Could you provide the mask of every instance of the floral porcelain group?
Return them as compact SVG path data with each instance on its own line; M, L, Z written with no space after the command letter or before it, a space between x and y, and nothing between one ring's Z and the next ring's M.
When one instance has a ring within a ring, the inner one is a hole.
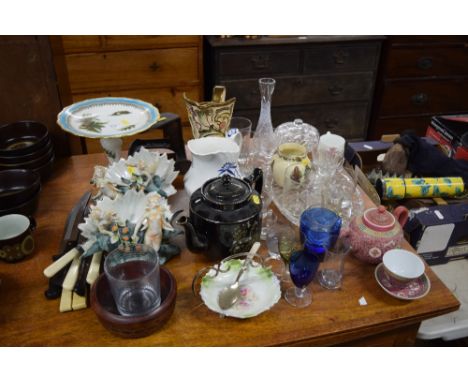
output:
M96 166L91 183L97 188L96 203L91 206L89 215L79 227L83 235L87 240L82 246L83 256L88 256L100 251L108 252L123 244L133 244L142 243L150 246L159 253L161 264L180 251L175 245L167 243L167 239L176 233L170 223L172 216L167 198L177 192L172 184L179 172L174 170L174 160L168 159L166 154L162 154L151 152L142 147L138 152L126 159L121 159L108 167Z

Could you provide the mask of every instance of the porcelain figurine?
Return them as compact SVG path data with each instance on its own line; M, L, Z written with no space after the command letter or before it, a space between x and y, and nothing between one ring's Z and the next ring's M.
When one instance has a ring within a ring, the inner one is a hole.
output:
M343 235L349 237L351 243L353 255L362 261L373 264L380 263L385 252L394 248L399 247L403 239L403 232L402 228L408 219L409 210L403 206L399 206L394 210L394 214L388 212L384 206L380 206L373 208L367 209L362 216L358 216L353 219L348 229L344 230Z
M149 245L160 254L161 263L166 261L172 256L180 252L179 248L174 245L164 242L176 232L170 223L172 216L167 200L156 192L146 194L142 191L137 192L132 189L115 199L104 197L91 207L90 213L78 227L86 241L81 246L83 256L89 256L100 251L109 252L123 244L136 244L143 243Z

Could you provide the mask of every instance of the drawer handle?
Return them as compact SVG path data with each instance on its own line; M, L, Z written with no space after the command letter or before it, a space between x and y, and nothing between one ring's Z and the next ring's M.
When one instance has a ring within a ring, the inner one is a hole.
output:
M153 62L150 66L149 64L149 69L154 72L158 70L161 67L155 62Z
M432 58L428 57L420 57L417 62L418 67L421 69L426 70L432 68L433 64L433 62Z
M428 99L429 98L427 94L423 93L419 93L414 95L411 97L411 102L415 105L422 105L427 103Z
M255 56L251 58L251 62L254 69L258 70L262 70L266 69L270 67L269 56Z
M335 65L340 66L345 64L347 59L350 53L344 50L341 49L334 52L333 57Z
M344 89L340 86L335 84L334 85L330 85L328 88L330 94L334 96L338 95L342 93Z
M336 118L328 118L326 119L325 119L324 123L327 129L335 129L338 125L339 122L338 121Z
M302 79L294 79L293 81L293 85L297 87L305 85L304 84L304 80Z

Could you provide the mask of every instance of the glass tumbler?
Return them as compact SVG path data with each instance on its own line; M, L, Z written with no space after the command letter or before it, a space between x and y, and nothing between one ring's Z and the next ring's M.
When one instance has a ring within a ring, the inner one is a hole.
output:
M241 136L240 152L238 162L239 168L241 172L244 176L248 176L253 171L253 167L250 159L251 149L251 140L252 124L251 120L245 117L236 116L231 118L230 125L230 129L237 129Z
M325 258L321 264L318 276L318 280L321 286L327 289L339 289L342 284L344 269L344 260L350 251L351 248L349 239L343 237L339 237L334 246L326 251Z
M104 271L108 279L112 295L113 295L117 308L121 315L126 316L139 316L147 314L151 312L159 306L161 302L159 258L157 253L149 246L141 244L121 246L107 255L104 264Z
M342 220L335 212L325 208L309 208L302 213L300 220L300 229L301 241L304 245L304 251L319 256L321 261L323 260L326 250L334 246L338 238L340 232Z

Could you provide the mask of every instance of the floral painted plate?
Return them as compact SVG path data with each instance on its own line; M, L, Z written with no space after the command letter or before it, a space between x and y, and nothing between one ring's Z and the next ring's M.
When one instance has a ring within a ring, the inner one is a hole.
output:
M256 316L269 309L278 302L281 296L280 282L270 269L264 267L254 261L247 271L242 275L240 280L241 292L241 298L234 306L226 310L222 310L218 304L218 297L219 293L224 287L233 283L238 274L243 263L243 260L237 259L233 259L221 263L220 271L215 277L216 271L212 268L201 280L200 296L207 307L211 310L226 316L234 317L243 319Z
M158 109L152 105L143 101L135 99L115 97L106 97L102 98L88 99L71 105L64 108L58 115L57 122L63 130L77 136L91 138L116 138L133 135L144 131L148 129L157 122L160 116Z
M385 271L382 263L375 268L375 277L378 283L387 293L396 298L404 300L414 300L422 298L428 294L431 286L429 278L424 274L418 278L407 282L399 281L389 276Z

